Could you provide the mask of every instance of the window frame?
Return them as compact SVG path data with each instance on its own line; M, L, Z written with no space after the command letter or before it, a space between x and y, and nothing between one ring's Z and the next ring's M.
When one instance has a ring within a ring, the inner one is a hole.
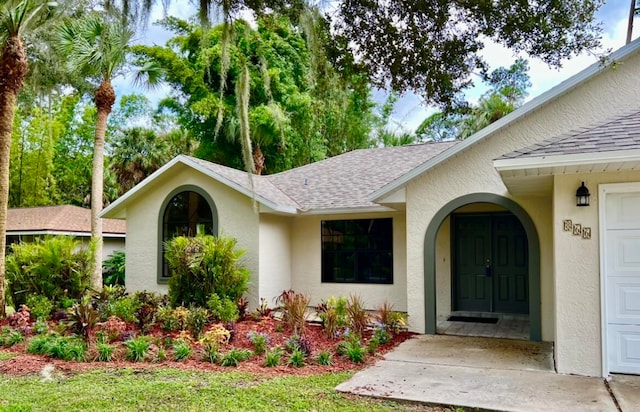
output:
M218 236L218 214L216 205L212 198L205 190L198 186L194 185L183 185L174 189L166 196L161 205L158 218L157 249L158 253L157 260L157 284L168 284L170 277L164 276L164 267L165 263L164 252L164 242L165 244L164 233L165 227L164 218L171 200L178 195L185 192L194 192L201 196L207 203L211 210L212 220L212 232L214 236Z
M382 218L369 218L322 220L320 233L321 241L321 283L393 285L394 281L394 233L392 216ZM372 234L367 234L359 230L363 221L372 222L376 221L388 224L388 228L384 228L385 233L380 233L371 238ZM336 244L343 243L337 240L327 243L326 238L336 238L336 236L352 239L353 246L342 248L337 247L331 248L325 246L331 243ZM346 273L352 273L350 278L339 278L336 274L335 270L340 263L347 263L351 260L352 267L344 266ZM342 225L344 230L342 234L329 233L325 232L326 225ZM377 262L387 273L371 277L371 270ZM334 263L333 270L327 269L327 263L331 259ZM384 245L371 248L372 244ZM370 271L368 275L362 269ZM363 247L366 242L367 247Z

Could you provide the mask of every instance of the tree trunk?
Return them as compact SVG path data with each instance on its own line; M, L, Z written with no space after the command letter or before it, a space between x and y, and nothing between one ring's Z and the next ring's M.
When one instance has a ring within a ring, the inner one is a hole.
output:
M102 220L99 216L103 206L104 166L104 151L107 122L110 113L115 99L115 93L110 81L104 80L97 90L94 100L97 108L97 116L94 143L92 170L91 209L91 220L92 238L94 249L94 265L92 273L91 282L93 288L98 291L102 289L102 255L103 245Z
M265 159L262 151L260 147L261 146L257 144L255 147L253 155L253 159L255 167L255 173L260 176L265 167Z
M11 141L14 117L18 92L22 88L28 69L25 51L22 43L19 37L10 37L4 42L0 56L0 320L6 317L5 281L6 277L6 231L9 190L9 172Z
M630 8L628 18L627 32L626 41L625 45L626 44L630 43L632 39L633 27L634 20L636 7L636 0L631 0L630 3Z
M9 170L12 128L17 98L16 94L10 92L0 94L0 320L6 317L5 281L6 265L6 248L7 244L6 239L7 214L9 190Z

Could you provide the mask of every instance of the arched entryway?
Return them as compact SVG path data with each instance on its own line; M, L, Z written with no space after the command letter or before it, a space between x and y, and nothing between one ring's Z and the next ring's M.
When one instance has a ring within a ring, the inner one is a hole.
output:
M458 209L465 206L478 203L486 203L498 205L517 218L527 236L529 312L530 330L530 341L541 341L540 277L540 256L538 235L532 220L524 209L511 199L491 193L476 193L463 196L448 203L437 212L429 224L425 234L424 249L425 301L426 333L435 335L437 326L436 295L436 241L439 229L447 218Z
M167 264L164 255L164 243L177 236L218 235L218 215L214 201L207 192L195 185L184 185L173 190L165 199L160 209L158 225L159 229L158 250L158 283L167 283L169 279Z

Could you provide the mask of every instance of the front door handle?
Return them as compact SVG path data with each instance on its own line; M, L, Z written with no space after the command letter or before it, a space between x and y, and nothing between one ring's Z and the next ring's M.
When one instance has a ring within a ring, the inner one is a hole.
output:
M485 275L486 277L490 277L492 276L492 272L491 261L490 259L486 259L485 268Z

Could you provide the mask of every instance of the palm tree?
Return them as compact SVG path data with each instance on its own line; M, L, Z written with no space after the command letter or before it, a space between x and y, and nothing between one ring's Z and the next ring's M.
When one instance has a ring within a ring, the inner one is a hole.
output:
M122 132L122 136L114 145L111 168L115 174L120 187L121 194L125 193L138 183L169 161L173 156L167 141L166 136L157 134L154 130L137 127L133 127Z
M116 97L111 81L125 66L130 42L135 33L119 20L91 13L85 18L69 21L59 27L57 35L57 49L66 56L69 66L99 84L95 91L94 100L97 110L97 116L94 140L92 171L91 212L92 240L94 244L94 265L91 284L97 290L102 289L102 221L99 216L103 206L104 160L105 137L108 117L112 110Z
M6 226L9 183L9 166L12 130L18 94L24 85L25 78L28 72L28 61L23 41L23 37L26 32L42 27L42 24L52 17L55 3L41 0L6 0L0 7L0 153L0 318L5 318L5 268Z

